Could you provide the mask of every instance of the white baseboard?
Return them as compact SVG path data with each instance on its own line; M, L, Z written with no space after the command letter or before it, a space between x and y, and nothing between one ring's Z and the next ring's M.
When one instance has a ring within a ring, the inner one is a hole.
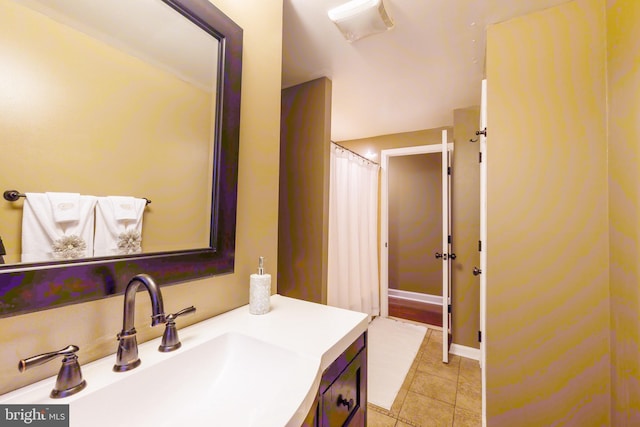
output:
M459 356L476 360L480 361L480 350L475 348L465 346L457 344L451 344L450 349L450 353Z
M415 301L437 305L442 306L442 297L435 295L420 293L388 288L388 296L402 299Z

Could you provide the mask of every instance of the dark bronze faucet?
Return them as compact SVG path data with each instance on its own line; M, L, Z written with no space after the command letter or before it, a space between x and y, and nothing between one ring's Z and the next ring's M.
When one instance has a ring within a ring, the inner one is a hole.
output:
M124 300L123 329L117 336L119 342L116 363L112 369L117 372L122 372L136 368L141 362L138 356L138 349L134 324L135 298L138 288L141 284L146 287L151 299L152 309L152 314L151 327L165 322L165 318L162 295L160 289L149 275L144 274L140 274L133 277L128 284L125 291Z

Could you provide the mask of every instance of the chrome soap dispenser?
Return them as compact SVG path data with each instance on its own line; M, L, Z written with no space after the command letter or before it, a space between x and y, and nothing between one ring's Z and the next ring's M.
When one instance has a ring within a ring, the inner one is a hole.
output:
M250 293L249 310L251 314L259 315L267 313L270 309L271 281L271 274L264 274L264 257L259 257L258 272L250 276Z

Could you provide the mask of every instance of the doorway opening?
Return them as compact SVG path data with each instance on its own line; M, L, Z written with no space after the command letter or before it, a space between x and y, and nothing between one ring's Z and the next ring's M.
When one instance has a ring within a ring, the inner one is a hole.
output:
M434 257L435 253L440 252L442 223L442 195L441 156L439 152L421 153L390 156L388 160L387 176L388 184L388 258L388 291L389 315L442 327L442 260Z
M386 317L390 315L442 327L445 334L450 334L450 323L451 259L456 256L451 253L450 216L450 174L449 153L453 148L453 144L447 142L447 132L443 131L443 143L386 150L381 151L381 256L380 280L381 316ZM448 363L448 340L443 340L443 361Z

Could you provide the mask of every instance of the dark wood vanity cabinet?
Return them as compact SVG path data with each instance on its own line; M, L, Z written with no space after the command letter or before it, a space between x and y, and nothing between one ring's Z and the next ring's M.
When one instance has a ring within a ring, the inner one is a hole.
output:
M319 427L366 426L366 412L367 400L366 396L367 384L367 333L365 332L357 339L324 371L316 401L303 425L305 427Z

